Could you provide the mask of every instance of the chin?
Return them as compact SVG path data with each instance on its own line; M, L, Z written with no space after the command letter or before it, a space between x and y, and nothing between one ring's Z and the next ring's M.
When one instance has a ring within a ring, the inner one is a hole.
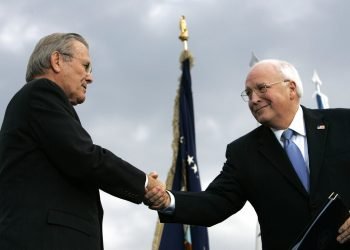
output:
M85 97L84 99L78 99L75 101L70 103L74 106L80 104L81 104L85 101Z
M77 103L80 104L84 102L86 98L85 94L80 96L77 98Z
M85 101L85 97L84 99L78 100L77 104L81 104Z
M269 118L268 120L267 118L263 116L257 116L259 115L255 116L255 118L257 121L258 122L261 124L267 124L269 122Z

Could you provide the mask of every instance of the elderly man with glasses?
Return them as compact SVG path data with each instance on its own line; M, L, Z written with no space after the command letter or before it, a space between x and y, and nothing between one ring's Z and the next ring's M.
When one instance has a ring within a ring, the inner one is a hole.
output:
M229 144L226 153L226 161L220 173L203 192L148 192L146 197L155 202L159 197L166 198L159 213L161 222L209 226L219 223L240 210L248 200L254 208L260 224L263 249L274 250L289 249L321 208L332 192L338 193L347 207L350 207L350 109L312 110L300 105L300 100L303 92L302 83L295 67L289 63L284 61L270 59L261 61L253 66L247 76L244 91L240 94L244 101L248 102L249 108L253 116L262 125ZM345 209L345 215L336 231L330 233L335 244L341 249L349 249L350 227L350 220Z
M99 189L119 198L135 203L142 203L146 190L155 187L165 189L162 183L156 180L156 173L148 175L101 146L95 145L87 132L82 126L73 106L85 102L87 87L93 80L91 63L88 44L82 36L74 33L54 33L41 39L36 46L28 62L26 78L27 82L14 96L7 107L0 133L0 250L13 250L99 250L103 249L102 228L103 211L100 200Z

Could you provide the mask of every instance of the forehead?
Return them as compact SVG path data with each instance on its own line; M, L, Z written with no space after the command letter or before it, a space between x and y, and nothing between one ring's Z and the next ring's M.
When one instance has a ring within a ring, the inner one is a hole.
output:
M275 65L265 63L267 64L263 64L257 65L251 69L251 70L248 74L245 82L245 86L249 87L258 83L267 83L275 81L280 80L281 76L280 72L277 69Z
M85 59L85 57L89 58L89 51L87 47L82 43L79 41L76 40L72 41L72 51L75 56L84 57Z

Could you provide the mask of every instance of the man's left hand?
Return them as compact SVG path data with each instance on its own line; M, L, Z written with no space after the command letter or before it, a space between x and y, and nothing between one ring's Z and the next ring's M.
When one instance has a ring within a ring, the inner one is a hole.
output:
M341 227L340 227L338 231L339 235L338 234L337 240L339 243L343 243L347 242L350 238L350 216Z

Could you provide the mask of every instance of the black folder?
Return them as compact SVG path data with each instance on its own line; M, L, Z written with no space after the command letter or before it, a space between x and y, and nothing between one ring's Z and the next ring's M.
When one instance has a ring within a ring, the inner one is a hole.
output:
M317 215L298 239L297 243L293 246L292 246L291 250L336 250L345 249L344 246L336 241L336 238L338 234L338 230L340 227L346 220L349 216L349 210L343 202L338 194L332 193L328 198L328 200ZM346 245L348 248L349 246L347 243Z

